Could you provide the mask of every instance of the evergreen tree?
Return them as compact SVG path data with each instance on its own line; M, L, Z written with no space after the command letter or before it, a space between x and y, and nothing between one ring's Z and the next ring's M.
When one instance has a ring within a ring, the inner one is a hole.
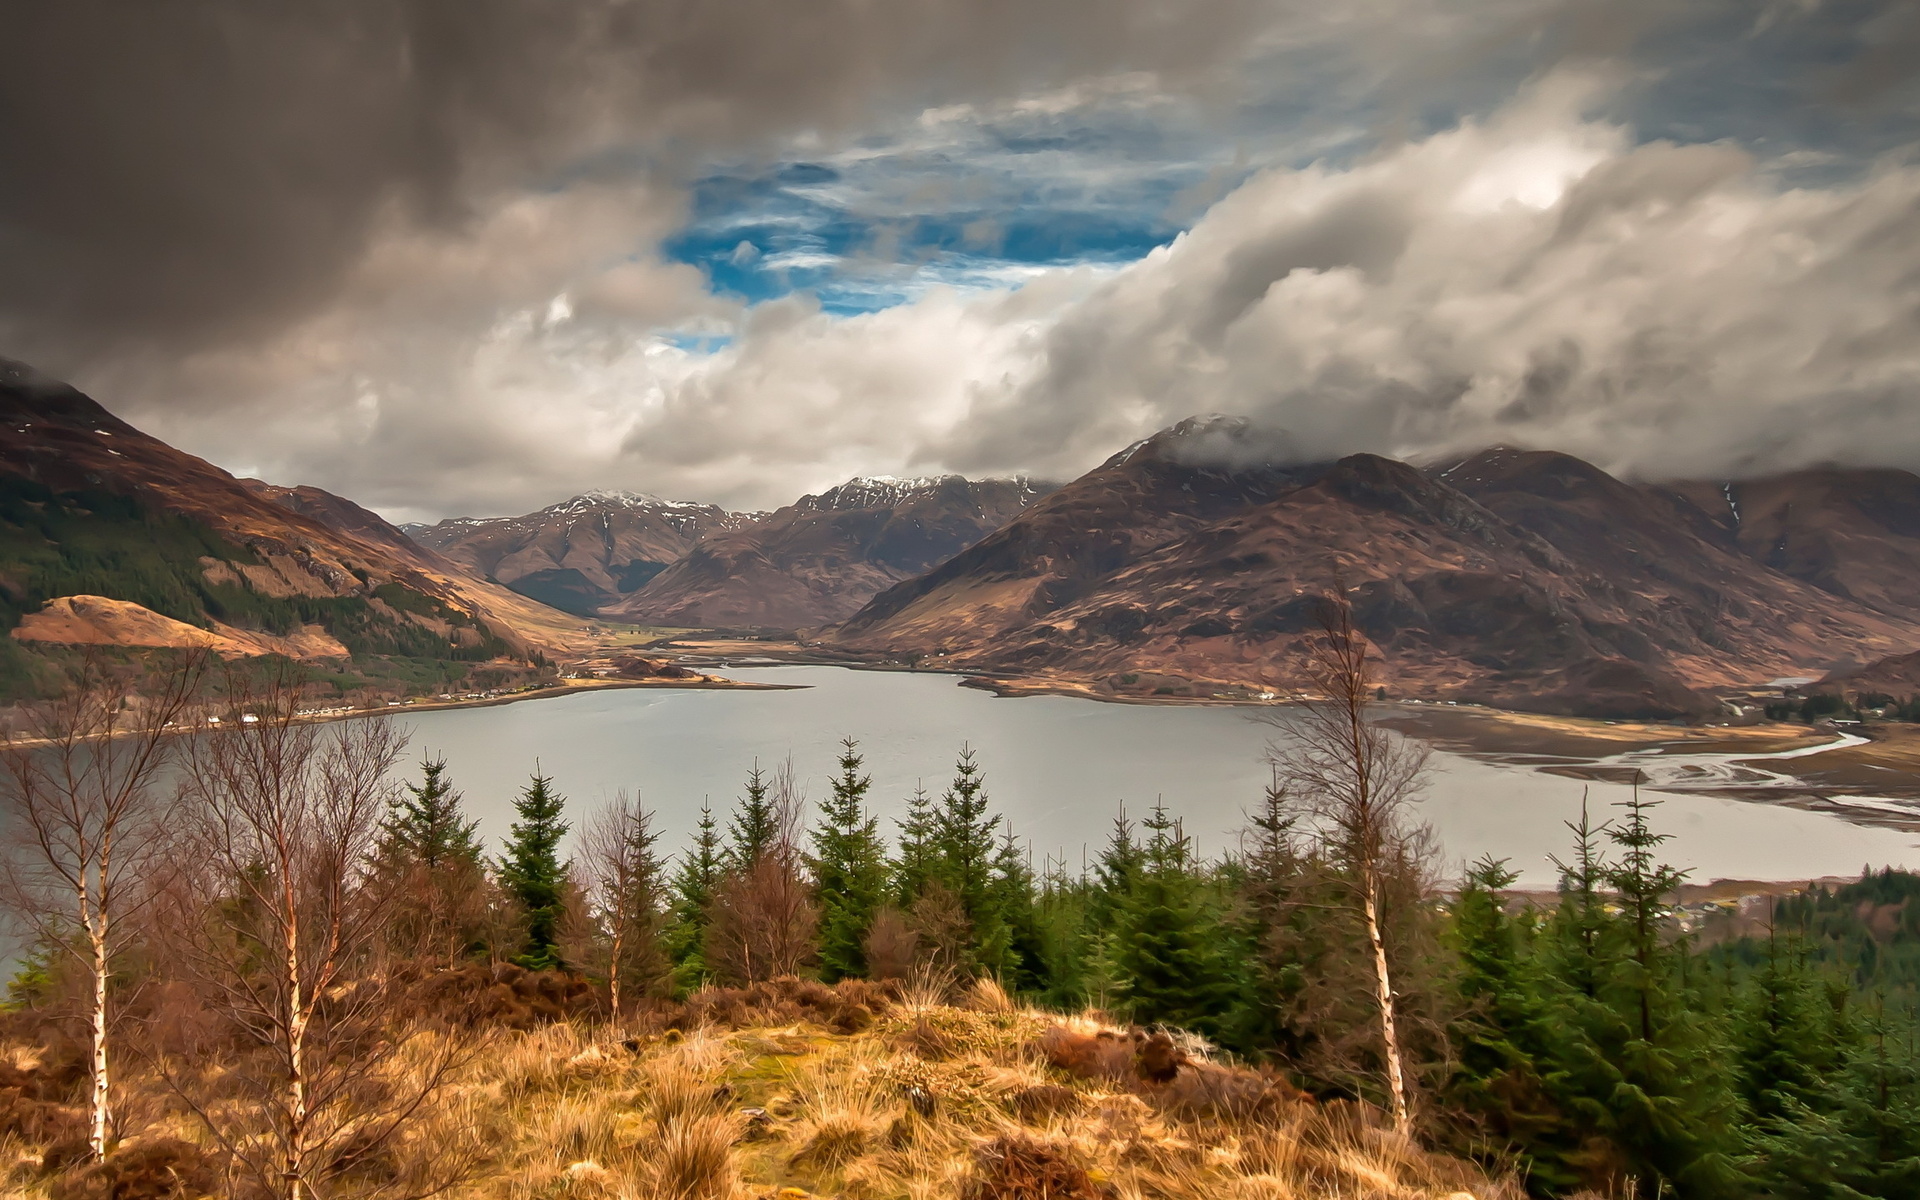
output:
M970 928L970 949L963 967L998 975L1009 965L1009 935L993 884L999 818L991 814L983 777L972 750L964 745L957 761L954 780L933 808L933 876L950 893Z
M1222 932L1239 967L1235 973L1238 995L1221 1036L1229 1046L1249 1054L1280 1053L1283 1057L1298 1058L1298 1038L1286 1016L1305 986L1302 946L1297 927L1305 917L1320 910L1299 905L1299 893L1304 885L1303 864L1294 836L1295 815L1288 808L1286 794L1277 776L1264 789L1260 808L1249 816L1249 826L1241 833L1241 854L1222 864L1221 879L1232 899L1232 912Z
M1593 826L1586 796L1584 792L1579 823L1565 823L1575 837L1575 849L1571 863L1552 858L1559 871L1560 905L1554 921L1553 947L1556 952L1558 974L1587 998L1598 998L1603 958L1603 940L1611 926L1603 893L1609 868L1600 851L1598 841L1610 830L1608 825Z
M1095 861L1093 885L1087 905L1087 919L1093 931L1102 932L1112 930L1122 908L1132 894L1144 867L1144 852L1134 836L1133 826L1123 805L1114 819L1108 841Z
M1047 992L1052 982L1048 966L1047 949L1032 871L1024 852L1010 829L1003 829L1003 836L994 860L992 890L997 919L1006 931L1006 951L1001 970L1002 982L1017 994L1036 995Z
M1652 832L1650 814L1655 805L1635 793L1624 818L1606 831L1620 858L1601 875L1619 913L1581 896L1590 880L1563 879L1563 892L1580 900L1561 907L1559 959L1588 971L1562 997L1564 1073L1557 1087L1570 1114L1606 1143L1643 1194L1668 1190L1688 1199L1745 1195L1737 1167L1739 1100L1731 1081L1721 1029L1682 977L1685 948L1666 943L1667 898L1685 875L1659 862L1658 848L1667 836Z
M1206 1032L1216 1032L1231 1002L1232 987L1221 953L1222 941L1217 920L1204 900L1203 883L1192 857L1190 841L1160 805L1144 824L1148 834L1138 875L1130 893L1121 901L1115 930L1116 964L1123 979L1128 1008L1135 1021L1170 1025Z
M822 978L829 983L867 973L864 939L885 896L887 865L877 819L868 814L864 801L871 784L853 738L845 739L829 798L821 804L819 818L811 835L814 851L808 860L820 903L819 954Z
M453 789L446 775L447 763L444 757L422 762L422 784L403 784L403 794L390 802L388 814L382 823L378 855L384 861L422 865L431 871L452 864L478 864L483 854L477 835L478 821L464 819L461 793Z
M918 784L907 802L907 811L904 817L896 821L898 832L898 851L892 867L892 885L896 904L903 911L910 912L934 873L937 861L937 830L932 797Z
M493 895L485 877L486 867L475 821L464 818L461 793L451 787L444 758L422 762L423 779L419 785L405 784L383 819L371 869L379 887L393 897L384 933L390 951L403 956L443 961L483 950L488 938Z
M1920 1065L1914 1054L1912 1014L1908 1014L1906 1045L1889 1044L1890 1029L1883 1010L1868 1022L1871 1044L1852 1058L1847 1067L1818 1081L1807 1098L1784 1096L1782 1114L1763 1122L1753 1139L1755 1153L1747 1166L1759 1194L1784 1200L1903 1200L1920 1194Z
M683 993L700 985L707 976L704 947L714 896L724 869L724 853L718 828L709 803L703 803L694 842L681 856L670 890L670 913L665 943L673 968L674 991Z
M1777 930L1770 931L1767 958L1750 983L1735 1015L1733 1043L1737 1082L1749 1112L1762 1122L1785 1120L1791 1112L1816 1104L1828 1081L1846 1068L1851 1031L1844 1017L1844 989L1832 994L1811 976L1793 944L1782 948Z
M1468 871L1454 907L1453 941L1458 963L1454 987L1461 1014L1452 1027L1456 1061L1442 1088L1453 1143L1464 1154L1510 1161L1536 1193L1557 1194L1576 1190L1593 1166L1583 1148L1584 1133L1555 1096L1565 1081L1554 1066L1558 1044L1568 1034L1553 1004L1553 990L1531 953L1533 926L1508 915L1502 893L1516 878L1503 861L1484 857Z
M777 819L770 784L756 761L748 776L745 794L731 819L724 859L727 870L744 870L758 862L778 836Z
M552 969L563 965L559 944L560 925L564 907L567 871L559 856L559 846L569 827L561 819L566 799L552 789L552 779L536 772L514 803L518 819L511 827L505 853L497 867L501 885L518 903L524 916L527 939L524 949L514 962L533 970Z

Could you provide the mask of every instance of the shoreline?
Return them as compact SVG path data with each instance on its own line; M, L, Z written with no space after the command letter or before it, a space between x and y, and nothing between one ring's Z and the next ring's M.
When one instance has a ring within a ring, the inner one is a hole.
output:
M1481 761L1592 781L1632 782L1637 774L1651 790L1785 805L1829 813L1855 824L1920 830L1920 725L1881 721L1839 729L1780 722L1707 725L1550 715L1461 703L1397 700L1380 704L1382 725L1444 750ZM1120 695L1087 681L1044 675L1014 676L837 657L797 642L675 638L654 648L713 669L810 665L948 676L963 686L1005 698L1054 695L1113 704L1284 709L1300 700L1239 695ZM1698 765L1703 767L1700 779L1649 778L1649 768Z

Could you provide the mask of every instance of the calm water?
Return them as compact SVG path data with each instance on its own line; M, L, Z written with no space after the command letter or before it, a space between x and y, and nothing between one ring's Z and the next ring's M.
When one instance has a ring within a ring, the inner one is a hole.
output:
M489 839L505 834L514 794L538 761L580 815L626 788L656 812L663 848L678 849L694 827L703 798L724 818L754 760L769 768L789 755L809 797L824 796L840 738L858 737L875 783L870 798L889 829L917 782L940 791L963 741L979 755L993 801L1040 856L1061 853L1077 869L1083 854L1097 851L1120 804L1136 815L1162 800L1208 852L1228 844L1267 778L1262 752L1276 732L1246 709L1106 704L1064 697L1003 698L959 686L953 676L774 666L727 671L743 681L806 685L800 690L726 692L619 689L494 707L409 714L414 753L442 754ZM1708 796L1663 794L1656 822L1670 835L1669 860L1695 870L1695 878L1793 879L1857 873L1864 864L1920 867L1920 835L1855 825L1829 815ZM1567 852L1565 821L1577 816L1584 787L1602 817L1627 790L1436 753L1427 797L1414 812L1434 827L1452 866L1487 854L1508 858L1526 886L1551 886L1555 875L1546 855Z

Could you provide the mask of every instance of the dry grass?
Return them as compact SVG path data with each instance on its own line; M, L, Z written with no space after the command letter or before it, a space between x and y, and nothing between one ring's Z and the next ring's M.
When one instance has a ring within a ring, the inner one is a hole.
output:
M1048 1065L1034 1045L1048 1028L1065 1025L1087 1038L1098 1025L1020 1009L996 989L980 988L949 1005L923 990L855 1035L804 1024L734 1030L712 1027L629 1040L618 1030L563 1022L528 1031L500 1031L400 1148L400 1159L460 1158L469 1169L447 1196L466 1200L793 1200L808 1194L856 1200L1347 1200L1516 1199L1518 1188L1399 1140L1367 1111L1290 1099L1239 1115L1187 1116L1177 1088L1110 1076L1081 1079ZM0 1194L48 1196L36 1169L43 1148L0 1138ZM1205 1063L1185 1071L1227 1071Z

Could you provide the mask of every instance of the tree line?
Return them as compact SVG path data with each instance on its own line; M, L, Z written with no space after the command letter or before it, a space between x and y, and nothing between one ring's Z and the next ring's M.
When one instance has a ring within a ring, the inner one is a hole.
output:
M690 846L662 854L652 812L627 795L579 817L536 767L499 854L488 854L444 760L425 761L415 782L390 785L405 739L384 719L315 725L297 719L298 680L227 676L202 660L155 679L102 674L38 711L37 737L4 757L10 828L9 899L39 936L16 998L68 1005L89 1048L90 1153L104 1154L116 1134L116 1046L130 1045L268 1195L317 1196L329 1164L396 1135L469 1049L456 1020L396 1011L402 983L468 963L505 963L592 980L612 1022L637 1023L699 989L795 976L963 981L988 975L1031 1003L1187 1031L1320 1095L1371 1103L1408 1136L1516 1172L1537 1195L1860 1197L1920 1195L1920 1067L1912 1012L1878 992L1810 916L1764 941L1700 949L1678 934L1670 906L1684 875L1662 862L1655 802L1638 794L1615 814L1574 824L1552 900L1518 897L1505 863L1483 860L1445 888L1431 839L1409 811L1422 783L1422 752L1366 720L1374 686L1366 645L1340 604L1329 604L1313 664L1318 700L1275 735L1272 778L1229 851L1207 858L1165 808L1118 816L1089 870L1049 858L1038 866L990 799L983 763L963 746L947 786L911 796L902 819L883 829L858 742L843 743L827 794L809 809L791 765L751 769L729 813L703 808ZM1899 907L1908 895L1885 873L1875 885ZM233 1060L209 1071L207 1045Z

